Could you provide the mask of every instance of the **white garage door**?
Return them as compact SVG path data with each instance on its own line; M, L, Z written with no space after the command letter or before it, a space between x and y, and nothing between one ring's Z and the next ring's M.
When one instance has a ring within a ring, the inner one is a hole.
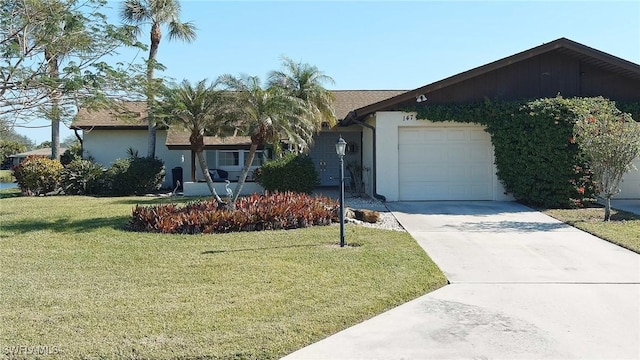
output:
M493 200L493 159L490 135L479 127L435 127L413 128L399 128L399 200Z
M615 198L622 199L640 199L640 170L633 170L623 176L623 180L620 185L621 192L615 196ZM640 169L640 159L636 159L634 162L636 168Z

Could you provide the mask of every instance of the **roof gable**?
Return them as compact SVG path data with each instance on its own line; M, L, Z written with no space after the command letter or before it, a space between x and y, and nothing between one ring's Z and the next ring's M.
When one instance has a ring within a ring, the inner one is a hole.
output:
M348 125L354 120L360 120L372 113L391 109L395 106L409 102L414 103L420 95L427 95L431 92L454 86L464 82L527 60L545 55L551 52L556 52L576 58L585 63L617 74L624 77L640 81L640 65L634 63L603 52L565 38L561 38L556 40L510 56L464 72L384 100L355 109L343 120L342 125Z

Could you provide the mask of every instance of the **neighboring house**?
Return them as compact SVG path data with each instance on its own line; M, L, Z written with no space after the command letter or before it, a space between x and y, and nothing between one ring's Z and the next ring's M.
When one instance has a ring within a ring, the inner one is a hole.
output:
M12 166L17 165L25 159L30 156L47 157L47 158L51 157L51 148L43 148L21 153L10 155L9 157L12 161ZM66 148L60 148L59 154L63 154L66 150Z
M418 102L423 105L472 102L485 99L509 101L553 97L559 93L565 97L584 96L601 96L614 100L640 101L640 65L610 55L567 39L563 38L410 91L335 91L338 126L325 129L318 135L310 152L323 186L338 186L339 163L334 144L341 135L350 145L344 164L355 162L362 164L366 194L384 196L388 201L409 200L510 200L496 174L491 138L481 125L453 123L435 123L415 119L415 114L400 111ZM92 113L80 110L73 127L83 129L85 156L90 155L105 166L119 157L125 157L127 148L132 147L143 153L146 149L146 122L143 103L136 103L139 115L138 120L126 122L105 111ZM247 138L210 138L205 139L208 167L228 170L232 179L240 173L245 150L249 147ZM163 159L168 169L181 165L187 175L194 169L187 136L173 130L158 130L157 156ZM640 198L640 172L631 172L625 178L618 198ZM196 179L201 178L199 169L195 173ZM172 181L168 175L167 185ZM256 160L257 167L262 160Z

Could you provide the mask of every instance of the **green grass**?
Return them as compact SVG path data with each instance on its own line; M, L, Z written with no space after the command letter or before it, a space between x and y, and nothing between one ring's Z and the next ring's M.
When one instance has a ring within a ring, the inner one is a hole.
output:
M0 204L0 351L12 346L47 346L60 352L46 358L83 359L119 359L142 358L165 359L264 359L277 358L446 284L446 278L408 234L346 225L346 240L355 246L342 249L336 246L339 230L334 226L294 230L210 235L168 235L126 232L123 228L134 205L168 201L156 198L22 197L4 191Z
M612 209L611 221L607 222L603 222L604 213L604 209L600 207L588 207L580 209L553 209L543 210L544 213L568 224L606 240L638 253L640 253L640 216L632 213Z
M8 183L15 182L15 178L12 175L12 171L10 170L0 170L0 182L3 183Z

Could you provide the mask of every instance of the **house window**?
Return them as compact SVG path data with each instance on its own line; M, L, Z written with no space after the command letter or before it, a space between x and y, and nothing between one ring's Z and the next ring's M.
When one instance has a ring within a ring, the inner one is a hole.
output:
M262 151L256 151L254 158L252 162L252 167L259 167L263 165L265 161L265 153ZM249 151L244 151L244 158L247 159L249 155Z
M241 170L244 166L245 160L249 156L249 151L217 151L217 166L224 169L229 170ZM263 165L266 160L266 153L260 150L256 152L251 166L255 168Z
M240 166L241 162L240 161L240 153L237 151L218 151L218 167L231 167Z

